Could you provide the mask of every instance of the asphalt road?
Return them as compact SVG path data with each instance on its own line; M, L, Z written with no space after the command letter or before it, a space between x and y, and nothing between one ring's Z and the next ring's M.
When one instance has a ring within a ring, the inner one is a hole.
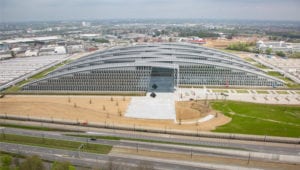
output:
M197 150L198 147L188 147L173 145L162 144L152 143L148 143L135 141L117 140L112 140L98 139L95 141L93 141L88 138L80 137L66 136L59 132L39 131L26 130L22 129L6 128L0 133L23 135L36 137L62 140L75 141L85 143L91 143L108 145L115 146L130 148L135 149L143 149L160 151L171 152L190 154L191 152L195 154L216 155L221 156L220 154L217 154L205 151ZM232 156L230 155L222 154L224 155L223 156Z
M87 167L108 166L109 162L111 162L113 167L123 166L134 166L142 164L143 165L148 165L153 167L156 169L162 169L183 170L181 169L190 170L206 170L220 168L224 169L237 168L244 168L238 167L222 165L215 165L203 163L183 161L175 161L162 159L148 158L137 156L108 155L104 155L89 153L85 153L76 151L72 151L57 149L52 149L40 147L17 144L4 143L0 142L0 146L1 150L8 152L20 154L31 155L39 155L43 159L55 161L55 160L64 161L68 161L74 165L86 166Z
M288 145L286 144L282 146L280 145L269 145L266 143L261 142L260 146L255 142L249 142L248 144L242 143L234 143L228 140L220 140L210 141L202 140L199 137L198 140L193 139L179 138L169 138L162 135L152 136L148 136L139 134L121 133L116 132L112 133L104 132L95 132L87 134L92 135L114 136L130 138L136 138L141 139L162 141L171 142L176 142L181 143L202 145L212 147L225 147L232 148L263 153L268 153L286 155L300 155L300 146L294 144ZM111 140L97 139L96 141L92 141L87 138L68 136L62 135L65 134L61 132L41 131L29 130L10 128L4 128L0 133L6 133L13 134L24 135L57 139L75 141L82 142L86 143L86 142L102 144L110 145L115 146L119 146L144 149L153 150L169 151L186 153L190 153L191 151L196 154L214 154L196 150L200 147L191 146L183 148L176 145L163 145L155 143L148 143L135 141L117 140ZM81 133L72 133L75 134L83 134Z
M96 166L101 163L103 165L108 162L118 162L119 164L115 164L112 166L120 166L120 164L128 166L136 166L142 162L153 166L157 169L214 169L218 168L225 169L242 169L246 167L238 167L223 165L217 165L197 162L179 161L137 156L133 155L125 155L113 153L108 155L97 154L57 149L51 149L47 148L23 145L18 144L0 143L0 150L16 153L21 153L26 155L35 154L39 155L43 158L49 160L63 160L71 162L75 165L88 166ZM111 140L97 139L96 141L92 141L88 138L68 136L65 136L63 132L41 131L30 130L11 128L0 128L0 133L33 136L43 138L57 139L64 140L76 141L84 143L88 142L91 143L103 144L128 148L137 149L137 150L142 149L176 154L180 153L198 155L219 156L235 158L240 158L242 157L233 154L216 152L203 149L205 147L198 147L151 143L121 140ZM274 153L272 152L279 153L274 149L279 147L279 152L283 152L287 155L297 155L299 152L299 148L297 145L295 148L291 147L265 146L250 145L251 148L256 146L256 149L262 147L269 152ZM202 141L182 139L176 138L176 141L172 138L167 138L159 134L155 137L151 136L146 136L134 134L134 138L139 138L161 140L167 140L172 142L180 142L184 143L191 142L200 142L196 144L201 144ZM106 136L113 136L133 137L126 133L117 133L97 132L89 133L94 135L99 134ZM242 143L239 147L246 146L250 147ZM260 153L265 153L261 149ZM236 145L233 142L232 145Z

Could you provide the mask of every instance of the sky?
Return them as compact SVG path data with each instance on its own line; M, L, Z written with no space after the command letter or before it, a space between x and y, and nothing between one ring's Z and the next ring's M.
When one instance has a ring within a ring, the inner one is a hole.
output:
M0 22L31 21L45 21L68 20L122 19L183 19L187 18L206 19L230 19L253 20L272 20L295 21L300 21L300 0L0 0Z

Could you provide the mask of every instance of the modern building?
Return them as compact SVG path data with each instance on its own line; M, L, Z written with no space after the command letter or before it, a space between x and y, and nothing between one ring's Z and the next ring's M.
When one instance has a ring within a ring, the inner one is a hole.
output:
M150 44L140 45L118 48L114 48L107 50L98 52L76 60L54 71L43 78L26 84L22 89L25 91L154 91L173 91L175 87L183 86L193 87L205 85L214 86L283 86L284 82L276 78L267 75L262 71L234 55L205 47L190 44L174 43Z
M268 48L272 49L274 51L291 52L300 52L300 44L298 43L289 43L282 41L270 41L264 42L260 40L261 41L257 41L256 45L257 49L264 51Z

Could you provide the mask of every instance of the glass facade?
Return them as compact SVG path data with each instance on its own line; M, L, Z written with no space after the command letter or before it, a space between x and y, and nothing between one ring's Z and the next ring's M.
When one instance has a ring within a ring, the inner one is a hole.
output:
M176 86L191 86L202 85L225 86L283 86L284 82L276 78L270 76L236 56L205 47L188 44L174 43L168 44L140 45L131 47L119 48L98 52L74 61L52 72L43 78L27 84L21 88L25 91L150 91L153 84L159 84L161 89L172 90Z

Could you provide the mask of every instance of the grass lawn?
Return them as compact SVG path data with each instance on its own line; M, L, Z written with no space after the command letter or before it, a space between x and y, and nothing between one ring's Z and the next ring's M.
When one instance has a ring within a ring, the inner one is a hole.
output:
M10 124L6 124L0 123L0 126L3 127L15 128L24 129L32 130L45 131L54 131L69 132L67 131L72 132L77 132L79 131L70 130L55 128L42 127L38 126L32 126L22 125Z
M285 77L278 72L274 71L270 71L266 73L268 74L268 75L276 77L284 81L285 81L285 83L288 87L293 88L300 88L300 84L295 83L295 82L287 77Z
M215 101L211 103L213 108L220 111L226 115L232 118L232 121L225 125L218 127L214 132L238 133L245 134L264 135L273 136L296 137L300 137L300 106L273 105L259 104L242 102L230 101Z
M244 60L248 61L249 62L257 62L251 58L245 58Z
M259 63L257 63L253 65L261 69L268 69L270 68Z
M9 156L17 158L25 158L25 156L18 154L12 153L1 151L0 152L0 159L5 156Z
M259 94L269 94L269 92L267 91L261 90L257 90L255 91Z
M212 89L212 92L217 93L228 93L228 90L220 89Z
M239 93L249 93L248 90L242 89L237 89L236 92Z
M0 137L0 142L16 143L28 145L36 146L53 148L71 150L77 150L82 143L80 142L69 141L52 139L27 136L16 135L10 134L1 134ZM85 143L85 144L81 151L88 152L104 154L108 154L113 146L106 145L94 144L89 143Z
M290 94L286 91L276 91L276 93L281 94Z

